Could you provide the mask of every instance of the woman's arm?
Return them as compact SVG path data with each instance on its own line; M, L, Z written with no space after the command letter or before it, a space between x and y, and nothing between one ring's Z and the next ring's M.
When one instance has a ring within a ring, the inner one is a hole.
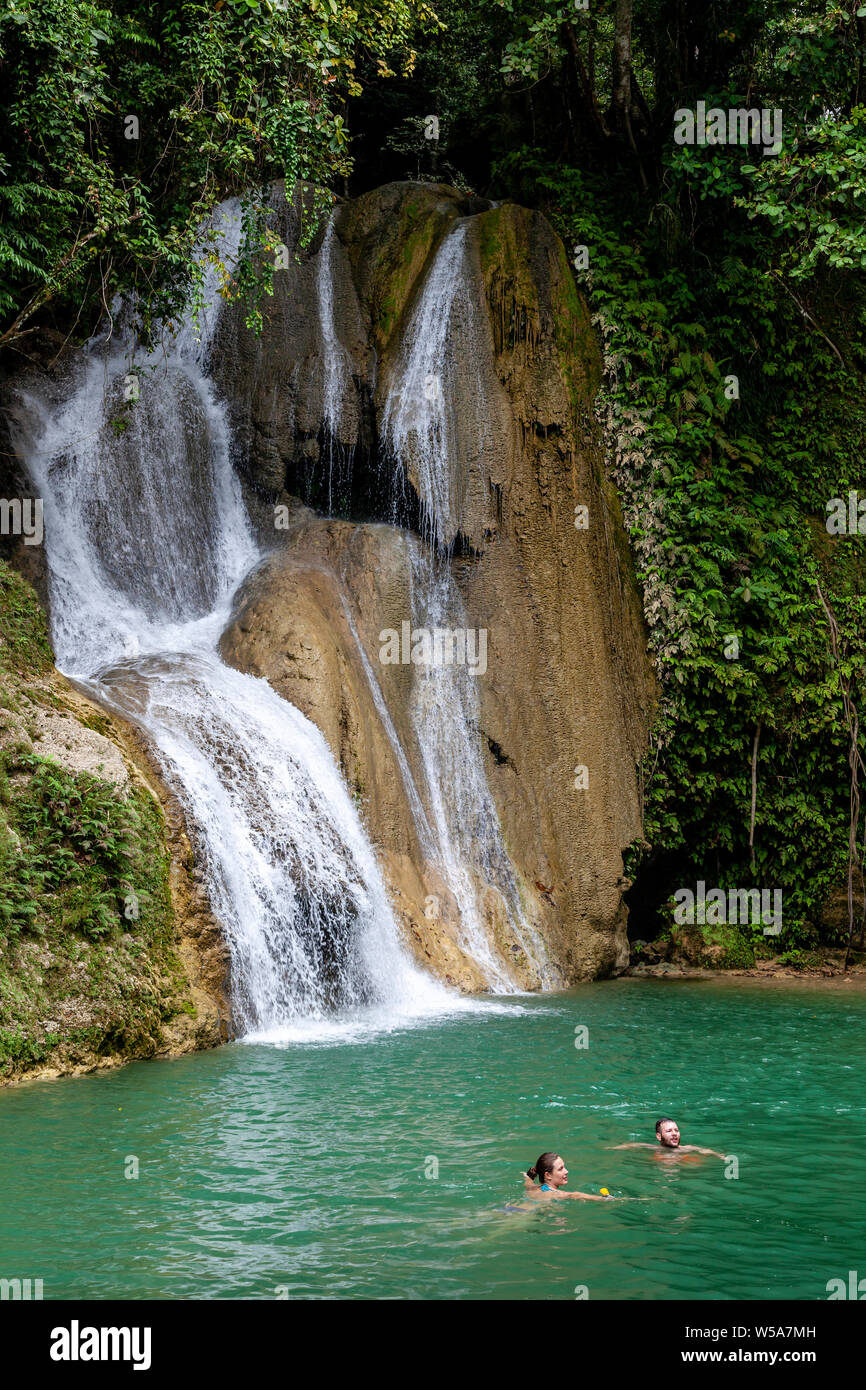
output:
M593 1200L600 1201L617 1200L609 1197L593 1194L589 1194L577 1191L572 1192L558 1192L557 1196L582 1200Z

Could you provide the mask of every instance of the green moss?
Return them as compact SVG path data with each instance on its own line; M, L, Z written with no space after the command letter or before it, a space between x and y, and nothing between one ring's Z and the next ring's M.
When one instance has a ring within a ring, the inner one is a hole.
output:
M0 561L0 670L5 674L36 676L49 671L53 665L53 654L50 643L46 616L31 586L4 561Z
M106 737L111 738L112 732L112 727L111 722L108 717L95 712L90 715L84 716L79 716L79 722L86 727Z
M40 934L53 925L94 938L132 926L150 936L163 935L171 912L167 895L167 867L160 814L149 795L137 789L126 795L114 786L86 773L75 774L33 754L8 749L0 751L0 863L5 871L0 886L0 936L13 937L24 928Z
M41 1040L26 1036L20 1027L7 1029L0 1029L0 1067L6 1061L35 1065L45 1060L60 1039L58 1035L46 1034Z
M481 268L487 287L497 352L512 351L523 341L531 348L542 332L553 337L575 420L584 420L600 379L601 365L597 341L583 297L577 287L562 242L537 214L510 203L486 212L478 218L478 243Z
M502 208L496 208L485 213L478 219L479 235L479 251L482 273L487 275L491 269L503 263L504 258L500 227Z
M112 786L86 774L72 774L41 758L2 753L0 767L17 773L4 813L6 872L0 894L0 929L8 938L23 930L40 935L55 927L93 939L132 931L151 941L171 939L171 918L165 849L152 804L146 794L134 790L127 799Z
M825 519L808 518L807 534L810 548L820 568L822 579L827 587L843 599L855 598L866 591L866 554L861 537L857 535L834 536L827 532Z
M755 965L755 949L751 940L734 925L726 924L691 923L671 929L671 938L680 948L688 960L705 968L718 969L748 969Z
M392 336L406 308L416 281L431 251L438 228L435 216L423 216L424 209L418 199L409 198L401 205L398 221L387 240L379 243L381 259L376 269L377 289L373 297L374 322L373 326L378 348L383 349Z
M386 271L377 300L374 326L379 345L383 346L390 341L409 300L414 284L431 248L433 227L430 220L424 220L415 232L406 231L406 237L400 245L400 260Z
M146 792L136 789L127 794L87 774L72 774L46 760L6 750L0 754L0 892L0 1010L12 1023L0 1033L0 1072L45 1060L61 1038L43 1023L68 1009L88 1022L63 1032L63 1046L125 1056L149 1056L162 1044L161 1024L180 1010L193 1011L182 969L173 949L174 929L161 810Z

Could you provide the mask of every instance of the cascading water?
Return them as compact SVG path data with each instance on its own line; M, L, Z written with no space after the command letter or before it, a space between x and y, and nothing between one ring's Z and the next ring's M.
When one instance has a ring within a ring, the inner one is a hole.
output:
M53 410L32 392L22 401L20 446L44 505L53 637L59 666L148 730L167 778L182 799L199 842L211 898L230 945L234 1017L239 1033L278 1035L306 1020L371 1013L386 1022L447 1007L451 996L413 966L402 947L376 859L322 734L263 681L225 667L215 650L238 583L260 559L230 460L224 412L206 375L207 348L218 311L214 272L205 288L205 320L198 336L187 322L164 354L143 355L131 340L114 347L93 343L66 404ZM240 236L240 207L224 204L211 233L223 239L223 260L235 258ZM139 400L124 410L133 378Z
M402 747L380 685L376 677L344 595L340 595L342 608L361 660L376 709L396 759L407 795L423 852L432 859L436 852L432 828L417 789L404 751Z
M340 419L343 393L351 373L351 360L336 331L334 308L334 262L336 234L334 221L332 216L328 221L318 256L316 283L323 352L323 420L326 428L333 437L337 435Z
M456 305L467 309L464 268L466 223L460 220L443 241L425 282L423 291L408 324L404 341L409 344L397 379L392 382L382 414L382 434L387 449L408 473L410 462L417 476L417 490L422 508L422 527L428 541L438 534L454 535L458 527L459 502L455 464L458 455L454 426L452 385L456 368L452 336L449 331ZM483 383L478 382L479 392L483 395Z
M411 704L411 722L419 746L442 869L461 909L460 945L481 967L493 991L513 989L506 961L492 938L480 899L486 888L494 888L504 906L510 930L543 986L553 981L543 944L525 917L513 871L502 838L497 812L486 778L480 748L477 679L465 665L430 662L416 667ZM412 620L414 629L466 630L465 612L446 557L427 554L420 543L411 542Z
M324 442L327 453L328 481L327 499L328 513L333 513L335 493L341 491L350 481L351 463L344 469L338 435L344 391L351 377L352 361L336 331L334 308L334 263L336 234L334 220L332 216L328 222L318 256L316 285L322 345Z
M461 521L461 474L456 424L455 388L458 371L465 380L476 365L471 352L457 358L460 338L471 345L482 331L466 262L466 221L459 221L440 245L403 338L408 347L391 381L381 420L384 445L405 478L412 473L421 506L422 540L410 539L413 628L467 631L463 604L451 574L450 552ZM415 665L410 717L419 747L441 866L461 911L461 946L480 964L493 991L514 988L505 955L494 941L482 900L485 889L494 888L504 908L509 929L542 986L558 983L541 939L526 918L484 770L480 744L477 689L467 665L436 661ZM478 378L477 397L483 399L483 383ZM437 541L450 538L444 549Z

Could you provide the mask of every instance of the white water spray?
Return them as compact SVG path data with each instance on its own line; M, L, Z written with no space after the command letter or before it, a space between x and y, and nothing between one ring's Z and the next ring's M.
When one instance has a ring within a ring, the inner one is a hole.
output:
M344 394L351 377L352 364L350 356L340 340L336 328L334 307L335 261L336 232L333 214L329 219L317 260L316 286L322 347L323 393L323 417L328 473L328 513L333 514L335 488L344 486L348 481L341 466L340 446L338 437Z
M458 222L441 244L405 333L406 348L397 377L391 383L382 416L382 434L386 448L408 470L413 467L417 477L417 491L422 505L425 534L453 535L459 526L458 478L453 467L458 452L454 428L453 392L456 364L453 348L452 320L458 308L462 314L471 308L466 297L465 256L466 223Z
M339 339L336 329L334 310L334 292L335 274L334 267L336 234L333 216L329 220L318 255L316 284L323 353L323 421L330 434L336 437L340 421L343 395L351 373L351 358Z

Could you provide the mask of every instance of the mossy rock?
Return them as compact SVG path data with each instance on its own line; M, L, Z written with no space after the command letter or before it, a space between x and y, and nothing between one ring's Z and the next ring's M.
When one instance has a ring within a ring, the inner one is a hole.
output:
M337 231L348 252L361 301L369 306L373 339L377 352L383 352L406 313L429 259L461 211L460 194L444 185L393 183L373 191L341 207L337 221Z
M714 969L742 969L754 967L755 953L753 945L742 933L736 925L726 924L689 924L671 928L671 959L676 963Z
M484 213L478 219L478 247L482 274L486 284L497 353L512 351L523 341L533 350L541 337L552 339L560 356L576 416L585 415L599 385L602 363L586 303L577 286L562 241L543 214L508 202Z
M42 675L53 668L53 655L48 632L47 618L33 589L27 581L4 561L0 560L0 669L4 674L25 677Z

